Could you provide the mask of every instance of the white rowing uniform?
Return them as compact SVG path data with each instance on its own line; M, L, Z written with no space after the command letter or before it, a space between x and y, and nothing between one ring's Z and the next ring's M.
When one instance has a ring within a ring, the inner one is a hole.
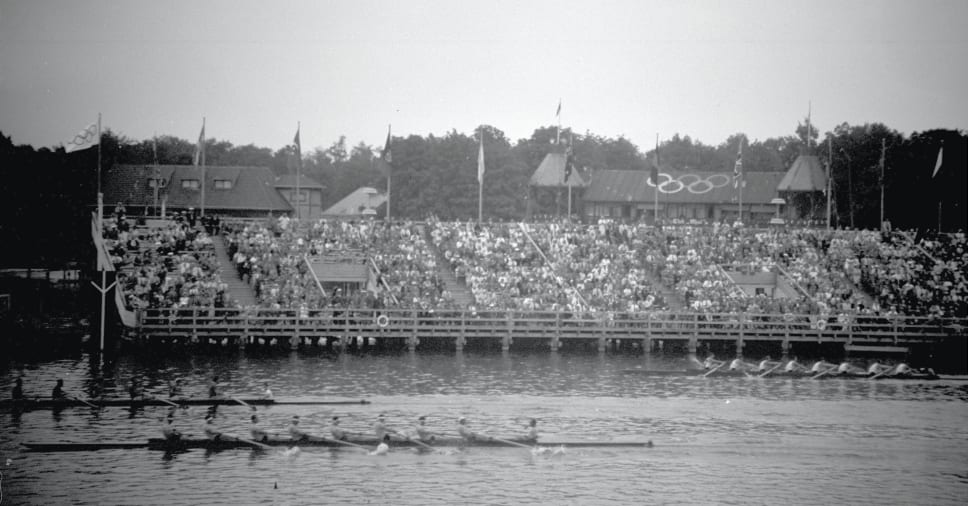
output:
M537 426L530 426L525 438L532 441L537 441L538 439L538 431Z
M387 432L387 429L384 422L382 418L378 418L378 419L374 424L373 428L376 439L382 440L384 436Z
M302 431L298 426L298 422L294 421L289 424L288 431L291 438L296 441L306 439L308 436L308 434Z
M221 434L216 428L214 424L214 420L210 418L206 423L203 430L205 437L211 440L217 440Z
M883 366L877 362L873 362L869 367L867 372L870 374L875 375L881 372L881 367Z
M181 434L170 422L164 426L162 431L163 437L167 440L176 440L181 438Z
M421 424L416 425L415 430L418 438L422 441L431 441L435 439L434 435L423 423L419 423Z
M721 363L712 357L711 356L706 358L703 364L705 369L709 369L715 367Z
M261 425L258 421L253 421L250 431L253 440L257 441L261 441L265 440L268 436L267 432L263 429Z
M828 364L821 360L822 361L819 361L815 362L811 368L811 372L817 373L821 372L827 368Z
M761 371L765 371L770 368L772 363L768 360L763 360L759 363L758 370Z
M741 359L737 358L738 359L735 359L730 363L729 370L739 370L743 369L743 362Z
M329 427L329 431L332 437L337 440L341 440L345 439L346 435L346 431L339 427L338 421L332 421Z
M840 364L837 371L840 374L845 374L849 372L851 367L850 363L845 361Z
M903 363L900 363L896 366L894 374L896 375L901 374L907 374L911 373L911 369L907 364Z
M789 360L785 366L784 368L785 372L793 372L797 370L799 366L799 365L796 360Z
M476 436L474 432L469 429L465 424L462 423L458 425L457 432L465 441L469 441L475 439Z
M265 399L270 400L274 399L272 390L268 387L267 386L262 394L262 398Z

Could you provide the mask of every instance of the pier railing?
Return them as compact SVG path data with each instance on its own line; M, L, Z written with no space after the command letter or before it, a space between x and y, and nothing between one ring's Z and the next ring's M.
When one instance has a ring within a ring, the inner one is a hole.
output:
M565 340L576 339L619 340L683 340L691 342L713 340L803 342L841 342L845 344L898 346L938 341L947 338L964 338L968 320L961 318L933 318L902 316L832 316L822 320L815 315L733 314L673 312L631 313L583 313L561 312L365 309L239 309L180 308L176 309L147 309L139 312L136 333L142 340L159 337L222 340L243 343L269 339L287 339L294 343L322 339L343 341L356 338L403 339L415 346L421 339L453 339L457 346L482 339L500 339L506 348L515 339L545 339L554 350Z

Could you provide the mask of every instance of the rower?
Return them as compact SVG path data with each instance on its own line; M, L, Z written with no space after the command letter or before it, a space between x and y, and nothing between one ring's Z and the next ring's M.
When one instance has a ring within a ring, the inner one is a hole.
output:
M17 401L24 399L22 386L23 384L22 378L17 377L15 384L12 390L12 400Z
M745 363L741 358L737 357L737 358L730 362L728 370L733 371L739 370L740 371L744 371L751 368L750 364Z
M882 375L891 370L890 366L882 364L875 360L875 361L870 364L867 370L868 375L873 376Z
M212 379L209 383L209 391L208 389L209 397L212 398L219 397L218 389L219 377L218 375L214 375Z
M415 431L419 440L423 442L433 442L437 437L427 428L425 424L426 420L426 416L420 416L418 419L418 423L415 428Z
M457 431L459 435L460 435L464 442L468 442L473 441L479 436L467 426L467 421L465 417L460 417L458 421L458 426Z
M169 383L169 399L179 398L182 396L181 387L181 379L175 379L173 383Z
M261 442L265 442L268 438L268 434L262 427L259 421L257 414L251 414L251 427L250 432L254 441Z
M717 360L713 354L711 353L705 360L703 363L703 366L705 370L717 368L721 366L726 362Z
M525 439L533 442L537 442L538 438L537 420L532 417L527 428L527 432L523 439Z
M784 371L787 373L791 373L800 372L806 370L806 368L798 362L796 358L793 358L787 362L787 363L784 367Z
M345 440L347 436L347 432L339 426L340 420L339 416L333 416L329 427L329 431L333 439L338 440Z
M207 414L205 418L205 424L203 430L206 437L210 440L214 441L218 441L221 436L221 432L217 430L214 422L215 416L211 414Z
M173 422L174 418L173 414L168 414L166 425L162 428L162 433L166 441L171 442L176 442L180 440L182 436L180 432L173 426Z
M896 365L894 370L891 376L897 376L910 375L912 372L911 368L905 363L901 362Z
M264 382L264 390L261 396L262 399L271 400L273 399L273 393L269 386L268 382Z
M373 428L375 436L377 440L383 439L384 435L391 431L386 427L385 422L384 414L381 413L374 424Z
M780 364L780 362L772 361L770 356L768 354L764 359L759 362L758 367L758 372L765 372Z
M128 392L131 400L138 400L144 398L144 393L140 388L138 384L136 379L132 378L129 385Z
M62 379L58 379L56 384L52 391L51 396L53 400L65 400L67 397L63 389L64 383Z
M847 375L862 374L865 372L862 368L855 366L850 362L845 360L838 366L837 373L841 375Z
M385 434L382 439L380 443L374 451L369 452L369 455L374 456L386 455L389 451L390 434Z
M295 441L301 441L308 440L308 434L299 428L300 417L298 415L294 415L288 428L288 431L292 440Z
M838 365L826 362L822 357L820 360L815 362L809 370L813 373L818 373L832 370L832 369L837 367Z

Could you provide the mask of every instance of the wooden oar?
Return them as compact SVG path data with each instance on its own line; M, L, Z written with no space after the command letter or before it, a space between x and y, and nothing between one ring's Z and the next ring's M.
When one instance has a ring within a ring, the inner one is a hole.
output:
M714 368L707 372L703 374L703 377L707 377L721 368L727 363L725 362L726 361L722 362Z
M768 375L783 365L782 362L781 363L777 363L774 367L763 373L759 375L760 379Z
M169 405L173 407L181 407L181 405L180 405L168 400L153 396L149 396L151 397L146 397L146 399L162 402Z
M243 406L250 408L254 411L256 411L256 408L255 408L249 404L242 400L236 397L231 397L230 399L242 405Z
M344 445L358 448L368 452L371 451L370 448L365 447L365 446L350 442L323 436L307 436L310 438L317 438L326 441Z
M869 378L871 380L877 379L882 376L896 369L896 365L895 367L889 367L874 375Z
M437 451L439 454L440 450L422 442L416 439L410 437L397 431L389 431L399 437L409 442L411 442L427 449Z
M500 442L506 444L520 447L532 450L538 447L536 443L534 447L517 442L499 438L491 436L483 436L491 440Z
M272 450L273 448L272 446L236 436L230 435L225 435L223 436L228 437L240 442L241 442L258 447L268 450Z
M840 366L834 365L826 369L817 373L810 378L813 379L818 379L823 376L832 372L838 368Z

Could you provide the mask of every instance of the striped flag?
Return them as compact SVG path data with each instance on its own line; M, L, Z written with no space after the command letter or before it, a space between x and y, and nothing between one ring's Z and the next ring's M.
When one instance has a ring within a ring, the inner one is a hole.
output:
M93 123L88 126L79 132L70 140L65 143L65 152L68 153L85 149L93 146L99 144L98 131L98 127L97 123Z
M485 164L483 146L483 129L480 138L479 146L478 163L477 177L478 177L479 184L483 184L483 178L485 170Z
M932 176L932 178L936 177L942 165L943 161L943 143L939 150L935 167Z
M204 160L205 130L205 121L203 117L203 124L199 136L194 155L193 163L197 167L200 163L204 164Z
M734 181L734 187L738 188L743 175L742 145L742 139L740 139L737 157L734 166L734 171L733 175Z

